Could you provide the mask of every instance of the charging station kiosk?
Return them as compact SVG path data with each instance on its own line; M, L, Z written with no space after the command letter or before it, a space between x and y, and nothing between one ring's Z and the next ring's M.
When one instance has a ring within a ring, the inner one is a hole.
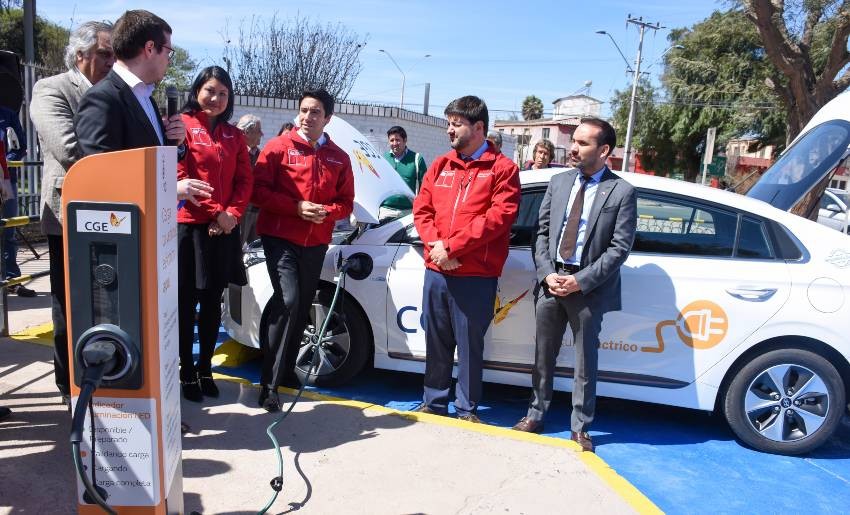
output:
M64 228L69 355L73 366L71 389L74 410L80 397L81 379L88 365L86 356L93 346L106 341L116 352L91 401L93 417L86 413L80 447L84 472L114 511L123 514L167 514L183 512L181 449L177 296L176 149L172 147L153 147L88 156L74 165L65 178L62 194ZM76 484L79 514L101 513L78 476Z

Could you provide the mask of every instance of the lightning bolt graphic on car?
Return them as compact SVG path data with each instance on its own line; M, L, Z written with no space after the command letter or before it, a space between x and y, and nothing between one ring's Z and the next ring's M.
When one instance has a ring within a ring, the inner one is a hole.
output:
M370 170L375 176L380 178L380 176L375 169L371 163L364 154L359 151L355 149L353 152L360 167L362 172L364 167L364 166Z
M530 291L528 289L517 297L502 305L499 296L496 296L494 310L494 323L497 324L504 320L507 316L510 310Z

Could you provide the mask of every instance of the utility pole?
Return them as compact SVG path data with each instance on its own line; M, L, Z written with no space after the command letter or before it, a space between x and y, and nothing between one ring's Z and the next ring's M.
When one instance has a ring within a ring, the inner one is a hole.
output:
M629 171L629 166L635 113L636 109L636 97L640 75L640 70L642 55L642 46L646 29L658 30L663 27L658 23L654 24L647 22L643 22L642 17L634 18L629 14L627 20L627 24L633 24L639 27L640 31L639 43L637 53L634 70L633 81L626 137L624 147L624 154L622 167L622 171Z

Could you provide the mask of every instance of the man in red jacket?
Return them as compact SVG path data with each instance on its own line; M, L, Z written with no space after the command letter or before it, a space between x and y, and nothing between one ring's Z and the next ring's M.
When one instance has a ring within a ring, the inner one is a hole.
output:
M267 143L256 163L254 174L254 188L251 202L259 208L257 231L261 239L274 292L268 308L268 333L261 338L263 358L259 404L268 411L278 411L280 407L277 388L292 371L332 233L335 221L348 217L353 208L354 180L349 156L323 132L333 113L334 99L323 89L304 91L299 102L298 126Z
M448 122L447 133L453 150L435 160L425 175L420 191L414 202L414 223L425 246L424 256L426 267L423 300L426 342L426 367L423 402L417 412L447 414L455 346L458 354L458 380L455 393L455 408L459 419L477 423L476 407L481 397L484 337L493 317L497 283L508 254L510 229L516 217L520 198L518 167L485 139L489 121L486 103L474 96L464 96L453 101L444 109Z

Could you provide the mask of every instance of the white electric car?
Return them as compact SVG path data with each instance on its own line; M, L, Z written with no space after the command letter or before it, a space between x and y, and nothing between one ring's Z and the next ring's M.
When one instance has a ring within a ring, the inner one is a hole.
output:
M815 214L827 175L844 156L850 140L850 122L832 120L815 127L792 146L747 197L685 182L629 173L622 174L638 191L638 225L635 245L622 270L623 310L605 315L601 334L598 394L604 396L722 412L739 439L759 450L788 454L809 452L833 435L845 410L850 372L850 237L806 219ZM367 366L424 373L425 343L422 326L423 250L410 214L383 224L360 224L351 231L338 233L328 252L305 340L330 315L329 334L320 349L321 366L313 382L326 385L345 382ZM499 283L493 319L485 349L485 381L530 387L535 345L535 277L532 248L538 209L550 177L564 169L521 172L522 198L518 218L512 230L510 252ZM272 290L261 247L245 254L249 281L246 287L231 286L225 297L224 329L237 341L256 348L265 331L265 314ZM344 296L334 313L327 313L341 259L355 255L362 275L344 278ZM557 363L556 390L571 391L574 356L569 330ZM297 360L301 378L312 357L305 345ZM797 176L796 159L806 159L808 173ZM360 211L376 211L378 199L369 206L359 205Z

